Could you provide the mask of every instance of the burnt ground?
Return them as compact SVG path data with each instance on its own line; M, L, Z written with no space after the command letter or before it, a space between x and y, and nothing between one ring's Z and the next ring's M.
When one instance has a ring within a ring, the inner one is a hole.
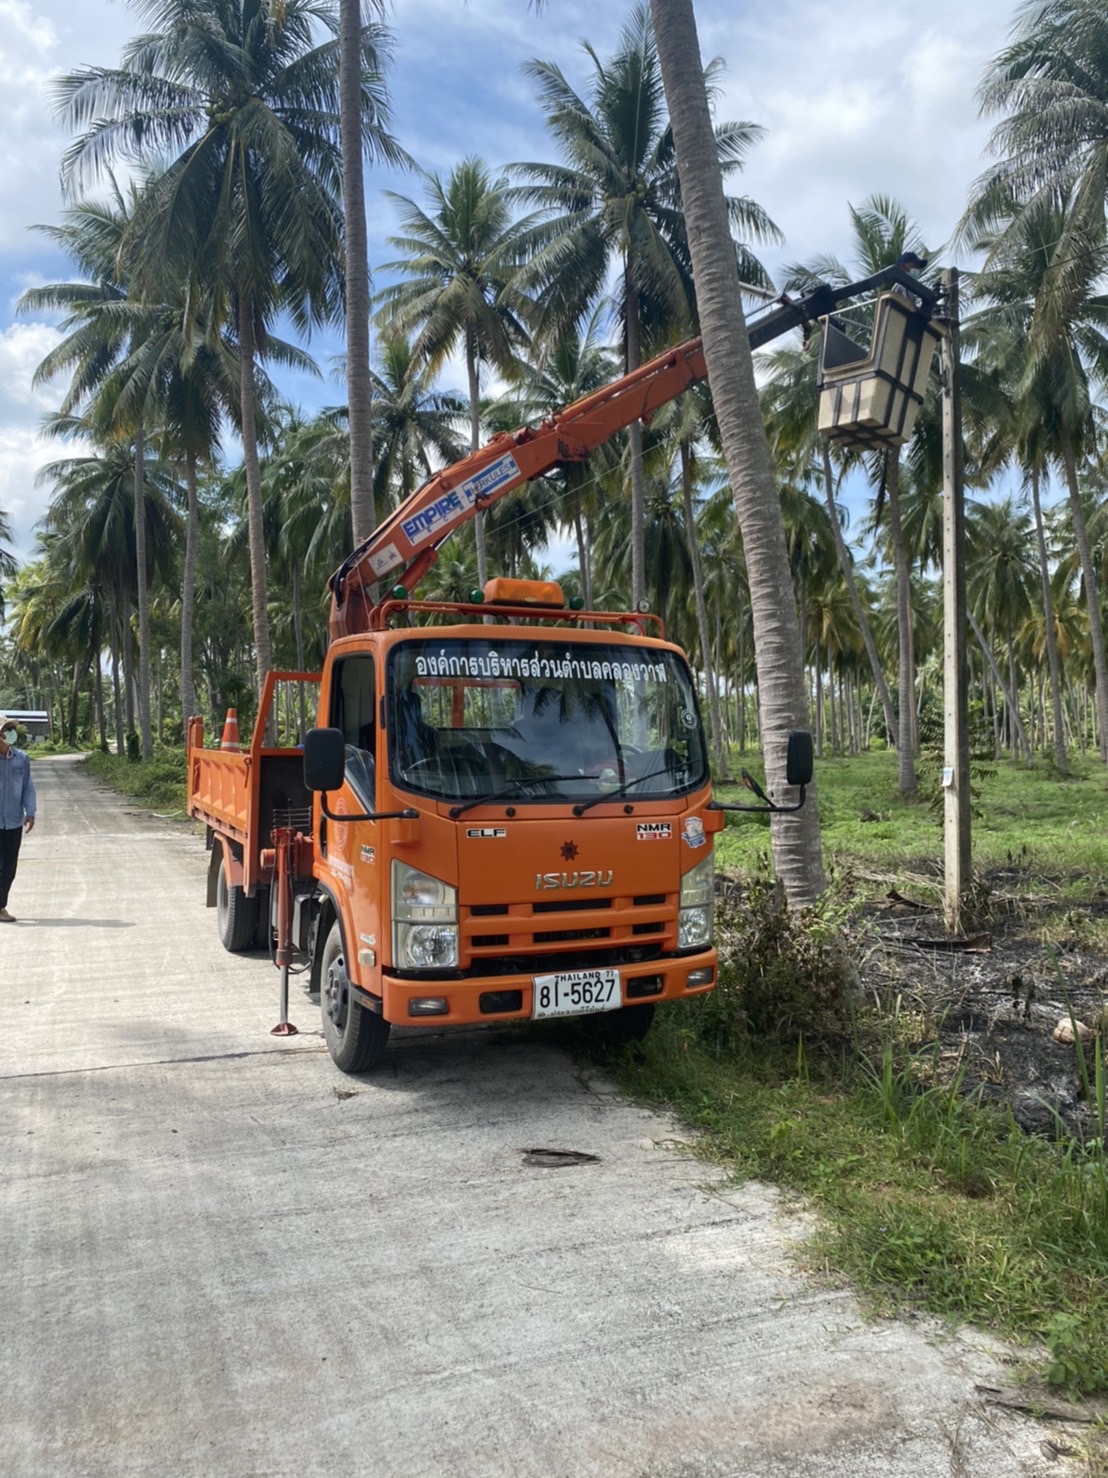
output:
M1071 1018L1095 1028L1108 1008L1108 930L1097 925L1108 918L1108 897L1080 906L1061 902L1058 885L1011 867L982 877L983 917L957 941L945 936L941 910L920 903L904 883L866 911L865 921L852 943L861 991L889 1017L895 1013L907 1023L909 1037L924 1056L929 1045L935 1051L938 1077L948 1082L961 1072L963 1092L978 1092L983 1101L1008 1107L1023 1130L1053 1138L1063 1134L1086 1140L1096 1134L1095 1115L1084 1094L1077 1048L1054 1040L1055 1027ZM1087 1075L1093 1082L1095 1049L1091 1041L1085 1048ZM918 892L934 898L933 887Z

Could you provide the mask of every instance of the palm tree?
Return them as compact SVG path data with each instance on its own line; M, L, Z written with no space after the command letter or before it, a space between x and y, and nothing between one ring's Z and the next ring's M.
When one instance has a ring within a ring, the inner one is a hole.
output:
M1006 114L991 135L990 148L996 161L978 181L958 231L962 239L988 240L987 269L1049 258L1034 293L1034 309L1028 332L1025 389L1041 377L1050 383L1055 425L1055 453L1063 469L1088 603L1101 757L1108 764L1108 663L1092 559L1077 487L1079 461L1091 445L1087 378L1091 365L1103 383L1106 371L1103 332L1090 344L1086 333L1091 309L1103 320L1104 301L1094 290L1104 276L1108 174L1105 170L1105 118L1108 111L1108 15L1099 0L1024 0L1011 43L994 58L979 91L983 113Z
M480 447L481 366L487 363L506 376L513 372L517 353L528 345L527 301L515 284L519 269L526 257L533 221L512 218L508 182L504 177L494 179L484 162L470 156L457 164L445 183L435 173L424 176L429 213L407 197L386 192L400 210L402 234L388 240L403 255L379 270L398 274L398 280L379 294L379 316L403 334L415 334L413 353L435 374L461 341L467 374L471 451ZM488 579L481 513L474 520L479 583Z
M698 445L706 436L710 439L715 426L710 394L706 386L700 385L685 397L675 414L680 470L684 524L701 656L708 702L712 744L717 776L721 781L727 778L728 765L725 751L716 672L712 651L703 565L698 527L698 485L706 475L705 460L698 450Z
M605 64L587 43L583 45L594 69L587 99L580 98L555 64L534 59L524 69L539 85L548 127L562 150L564 164L524 163L513 168L525 182L518 194L546 212L545 242L536 234L538 249L527 276L538 285L536 331L541 338L553 337L581 319L606 291L610 269L617 262L620 270L617 310L623 329L625 370L640 365L643 332L687 336L694 330L695 306L678 171L649 6L642 2L633 9L613 57ZM644 600L644 492L641 426L635 421L630 427L632 603ZM713 133L717 167L726 178L736 172L762 131L751 123L724 123ZM762 210L748 199L728 199L730 223L756 239L776 240L779 232ZM725 248L732 262L738 256L747 282L765 278L759 264L729 237Z
M996 232L996 255L1007 256L1010 247L1017 251L1034 222L1052 218L1062 226L1058 253L1059 297L1076 307L1087 293L1087 257L1105 240L1108 179L1105 169L1106 112L1108 108L1108 14L1100 0L1023 0L1011 41L993 60L978 92L983 114L1006 114L994 130L988 147L997 160L977 181L960 233Z
M1026 465L1040 465L1047 456L1058 466L1067 490L1072 533L1079 559L1089 618L1101 758L1108 764L1108 662L1099 595L1100 584L1080 488L1079 465L1095 448L1094 384L1108 385L1108 299L1091 291L1108 270L1108 242L1082 252L1079 273L1086 286L1083 295L1076 292L1075 262L1060 254L1073 246L1072 211L1064 204L1056 210L1023 211L1009 198L1007 222L1001 222L993 236L978 239L989 250L979 289L988 306L981 325L998 336L989 353L996 364L1001 343L1012 353L1003 363L1018 414L1017 446ZM1012 364L1021 368L1012 376Z
M35 370L34 383L40 384L68 370L72 381L60 407L61 422L54 422L54 433L80 407L86 406L102 437L123 437L133 443L135 563L139 621L139 718L143 758L151 757L149 601L146 580L144 488L146 408L140 404L129 409L123 404L121 366L127 355L146 342L153 325L153 314L126 280L119 251L143 192L151 183L133 183L125 195L113 177L107 202L86 202L66 212L61 226L38 228L62 247L91 282L52 284L29 290L20 301L20 310L63 310L65 337Z
M363 134L364 90L368 85L376 88L376 117L388 117L388 103L373 63L373 50L367 55L368 28L363 24L363 0L339 0L339 62L346 329L346 365L351 475L351 506L354 543L359 544L372 533L377 521L373 489L372 392L369 347L370 292L363 162L366 141ZM377 36L376 56L384 56L384 35ZM383 0L369 0L376 12L383 12Z
M5 547L11 542L13 537L9 517L6 512L0 509L0 580L10 579L16 573L18 565L9 548ZM0 619L5 614L5 585L0 582Z
M375 425L374 492L380 508L405 499L431 475L435 465L450 464L465 455L455 427L466 412L465 404L451 393L433 389L433 374L425 361L418 360L409 339L392 327L383 331L379 343L379 369L371 376L376 407Z
M81 131L63 159L63 178L70 189L98 176L112 159L170 161L133 220L125 252L136 274L149 270L158 283L168 274L189 285L213 333L234 322L239 344L241 434L246 475L256 669L259 688L271 663L258 442L256 361L267 354L271 324L279 311L287 312L299 330L333 319L340 309L342 282L337 14L334 0L284 0L280 7L253 0L140 0L153 28L127 45L119 68L82 68L56 83L57 111L66 127ZM386 131L380 86L362 86L363 138L382 156L398 161L402 157ZM377 80L375 27L362 29L366 77ZM319 42L319 25L331 36Z
M757 656L762 735L769 786L782 795L788 730L806 726L807 712L802 651L789 570L782 517L758 403L758 395L744 319L726 201L700 57L692 0L652 0L658 50L671 120L707 367L745 550ZM817 803L811 792L808 805L796 814L773 817L771 833L775 865L790 904L798 907L816 900L824 886Z
M1031 521L1026 512L1017 512L1009 498L996 503L973 503L967 518L967 598L974 617L983 630L1003 639L1007 656L1008 676L1005 691L1009 748L1015 758L1017 740L1027 746L1018 709L1019 686L1016 665L1015 633L1032 610L1031 592L1037 576L1031 544ZM1025 757L1030 764L1033 757L1028 748Z
M152 461L143 469L144 497L138 505L133 497L135 450L128 444L115 439L94 452L53 462L40 470L38 481L55 489L44 523L45 534L52 536L51 555L56 564L66 567L74 583L90 583L108 590L112 616L110 645L117 696L117 744L122 752L121 714L126 710L128 730L134 728L131 601L139 580L139 550L146 561L146 582L153 573L169 578L178 523L171 507L176 488L163 465ZM63 431L87 434L94 428L87 422L61 420L57 423ZM118 701L118 657L122 654L126 680L123 706ZM145 520L144 537L136 538L135 519L140 516Z
M602 311L598 305L582 329L570 328L537 356L533 355L521 363L512 395L510 417L513 425L547 419L565 407L610 383L618 373L617 357L602 341ZM612 503L600 492L619 469L622 437L616 437L598 447L586 462L567 462L545 477L542 484L551 490L557 522L572 529L577 550L580 591L586 609L595 609L593 585L593 549L595 522L602 500L610 510Z

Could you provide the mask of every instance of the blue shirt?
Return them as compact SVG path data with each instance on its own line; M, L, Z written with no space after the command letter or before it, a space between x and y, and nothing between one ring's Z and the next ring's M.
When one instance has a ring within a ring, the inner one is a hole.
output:
M31 775L30 761L25 751L12 747L6 757L0 757L0 829L13 829L21 827L25 817L34 817L36 812L36 794Z

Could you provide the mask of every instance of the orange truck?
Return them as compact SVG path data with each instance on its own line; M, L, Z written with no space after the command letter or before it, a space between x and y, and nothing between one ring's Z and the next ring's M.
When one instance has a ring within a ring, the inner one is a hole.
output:
M337 1067L353 1074L380 1062L392 1024L429 1027L585 1015L611 1041L636 1039L648 1030L657 1002L697 998L715 986L713 842L729 810L798 810L811 775L811 737L789 735L790 804L770 801L751 780L762 805L726 807L713 800L697 688L685 657L651 613L573 610L555 583L493 579L469 601L430 602L412 595L446 537L502 495L563 463L581 460L619 429L651 414L706 374L701 344L695 340L660 356L538 426L507 434L428 480L331 577L330 643L322 673L270 673L248 748L205 749L200 719L188 725L189 810L207 826L211 854L207 898L229 951L268 945L282 978L280 1031L287 1031L288 976L301 972L320 999L323 1034ZM822 288L799 303L783 302L751 336L755 344L834 306L848 291ZM294 732L307 685L318 685L316 724L296 747L266 744L279 722Z

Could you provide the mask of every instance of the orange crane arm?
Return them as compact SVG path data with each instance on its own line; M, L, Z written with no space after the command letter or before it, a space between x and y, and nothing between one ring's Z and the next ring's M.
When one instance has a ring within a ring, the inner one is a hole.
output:
M657 410L707 375L700 339L694 339L666 352L600 390L574 403L538 426L496 435L488 444L434 475L395 510L331 577L332 600L329 625L332 638L367 630L371 624L370 584L388 576L400 579L412 591L436 559L439 547L452 532L514 489L563 463L581 461L620 430L638 419L647 425Z
M637 420L648 424L657 410L708 375L699 337L667 351L538 425L496 435L487 445L435 474L406 500L344 562L329 580L332 597L329 624L332 639L372 629L375 603L372 592L377 581L391 577L413 591L437 557L437 550L452 532L522 484L546 473L560 463L580 461L620 430ZM898 267L888 267L861 282L835 288L819 283L795 302L783 295L776 307L749 327L749 343L755 350L790 329L832 312L841 302L895 281L934 304L935 294Z

